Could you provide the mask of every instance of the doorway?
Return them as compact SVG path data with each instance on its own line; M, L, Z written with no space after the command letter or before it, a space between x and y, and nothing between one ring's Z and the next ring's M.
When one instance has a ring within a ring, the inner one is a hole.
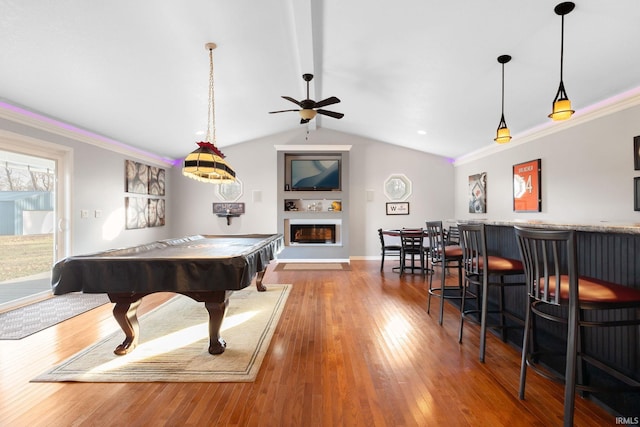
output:
M41 155L34 155L19 149L8 141L3 140L0 146L0 266L0 313L51 296L51 269L60 252L66 253L66 248L61 248L66 240L61 219L65 217L60 214L64 198L60 192L65 187L58 185L60 173L59 165L64 163L64 156L55 150L40 149Z

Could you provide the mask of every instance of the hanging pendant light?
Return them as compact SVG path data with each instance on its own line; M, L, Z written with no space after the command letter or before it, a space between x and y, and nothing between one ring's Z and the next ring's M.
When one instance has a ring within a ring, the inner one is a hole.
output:
M497 58L497 60L502 66L502 110L501 117L497 131L496 137L494 141L500 144L508 143L512 138L504 117L504 64L508 63L512 58L510 55L502 55Z
M200 147L188 155L184 160L183 175L202 182L217 184L227 183L235 181L235 172L224 159L224 155L216 146L215 116L214 95L213 64L213 51L216 47L216 43L208 43L204 46L209 50L210 68L209 80L208 117L207 134L206 141L196 143Z
M571 108L571 102L567 96L563 81L563 56L564 34L564 16L571 12L575 8L575 4L572 2L564 2L557 5L554 9L555 13L561 16L562 21L561 30L561 47L560 70L560 84L555 99L554 99L552 112L548 117L555 121L566 120L570 118L574 112Z

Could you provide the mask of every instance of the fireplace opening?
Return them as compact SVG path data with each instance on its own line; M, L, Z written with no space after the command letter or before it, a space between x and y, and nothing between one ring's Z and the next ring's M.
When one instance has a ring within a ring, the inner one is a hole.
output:
M290 229L291 243L296 243L301 244L308 243L319 244L326 243L336 243L336 224L291 224Z

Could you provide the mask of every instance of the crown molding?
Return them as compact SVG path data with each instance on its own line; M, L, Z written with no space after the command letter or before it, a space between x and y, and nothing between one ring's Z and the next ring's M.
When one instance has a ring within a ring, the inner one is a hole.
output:
M75 126L20 107L2 100L0 100L0 118L36 129L95 146L127 156L132 156L138 159L147 161L155 165L161 165L172 166L177 163L175 159L165 158L128 145L118 141L105 137Z

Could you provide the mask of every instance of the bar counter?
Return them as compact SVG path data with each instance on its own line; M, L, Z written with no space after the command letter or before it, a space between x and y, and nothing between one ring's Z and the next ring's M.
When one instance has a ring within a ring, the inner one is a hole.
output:
M640 224L608 222L585 224L577 224L554 222L516 220L509 221L487 220L451 220L447 223L483 223L487 225L487 249L490 254L520 259L520 255L513 226L577 231L578 258L579 274L585 276L611 281L629 287L640 288ZM588 328L583 337L586 351L635 379L640 381L640 328L632 326L609 328ZM596 399L617 413L638 413L636 408L640 406L640 393L621 393L619 394L595 394ZM509 310L523 317L526 309L526 292L522 289L508 289L506 304ZM561 349L565 342L565 331L556 325L543 327L544 340L549 344L557 345ZM521 330L509 336L509 341L518 347L522 345ZM612 378L605 378L595 372L589 372L594 377L599 378L600 382L611 382ZM615 316L615 314L598 313L598 316Z
M481 222L487 225L502 226L519 226L531 228L544 228L558 230L573 230L587 232L614 233L633 234L640 234L640 223L613 222L603 221L592 223L571 223L533 220L471 220L449 220L449 222L456 223L465 223L463 222L476 223Z

